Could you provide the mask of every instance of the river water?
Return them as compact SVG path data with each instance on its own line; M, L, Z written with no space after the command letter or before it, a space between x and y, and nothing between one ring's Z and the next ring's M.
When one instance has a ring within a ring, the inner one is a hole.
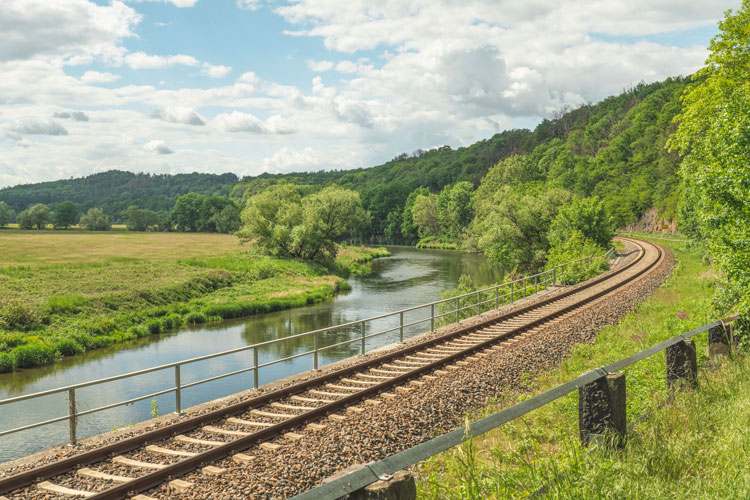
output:
M459 252L434 250L419 250L409 247L388 247L393 255L373 261L371 276L348 278L353 290L325 303L198 327L187 327L171 333L156 335L65 359L55 365L0 375L0 399L18 396L134 371L374 316L439 299L442 291L455 286L461 274L469 274L480 284L494 283L502 278L501 270L487 263L481 256ZM79 412L174 387L174 371L170 369L77 390L76 403ZM148 419L155 413L164 414L175 410L174 394L166 394L155 398L80 417L78 425L78 438L85 437ZM68 410L67 394L60 393L11 405L0 406L0 431L66 415ZM42 427L0 437L0 462L21 457L67 440L69 422L64 421ZM252 388L253 374L248 372L182 390L182 408ZM253 365L252 351L244 352L182 366L181 383L186 384ZM260 385L312 369L311 356L303 357L262 368L259 372ZM269 346L258 353L260 363L311 350L312 339L307 337ZM360 342L323 351L319 361L321 366L357 354L360 348ZM320 336L320 345L330 345L360 333L358 328ZM398 331L367 340L366 350L398 341ZM398 325L398 318L368 324L367 335ZM429 330L429 322L405 330L407 336ZM406 315L405 323L430 315L427 310Z

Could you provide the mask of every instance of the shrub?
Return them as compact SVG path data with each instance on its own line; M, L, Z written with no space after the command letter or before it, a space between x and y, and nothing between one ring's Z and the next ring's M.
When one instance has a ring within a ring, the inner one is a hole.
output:
M24 368L36 366L40 366L53 363L55 359L55 350L51 347L41 342L34 342L14 348L11 352L13 356L15 366L19 368Z
M168 330L176 328L182 325L183 321L181 316L178 314L171 314L166 316L161 319L162 326L162 330Z
M185 322L191 324L201 324L206 322L207 320L206 316L200 312L194 312L188 314L185 319Z
M160 320L154 319L147 322L146 327L148 330L150 334L157 334L161 332L162 328L162 323Z
M100 335L91 337L90 344L92 348L99 348L106 347L111 345L116 341L113 337L105 335Z
M64 356L70 356L84 353L84 349L79 343L72 339L66 338L57 341L54 345L54 349L59 352Z
M13 368L13 357L8 353L0 353L0 373L4 373L11 372Z
M150 333L145 327L141 326L133 326L128 329L128 332L135 336L135 337L140 338L148 336Z
M24 328L39 321L39 317L36 311L31 307L19 299L8 298L0 301L0 321L11 328L15 327L20 328Z

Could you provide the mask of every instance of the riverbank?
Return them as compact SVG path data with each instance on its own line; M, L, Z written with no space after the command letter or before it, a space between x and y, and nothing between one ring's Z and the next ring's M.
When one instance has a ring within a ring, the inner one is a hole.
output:
M591 471L601 457L588 454L578 443L577 396L575 392L526 416L476 438L468 444L437 456L418 467L418 498L527 498L543 487L547 487L547 498L589 498L585 491L590 485L594 496L617 498L628 495L626 487L636 487L621 479L613 480L623 465L617 456L609 456L606 469L613 477ZM594 343L577 346L562 364L535 379L529 374L519 390L500 394L491 405L469 416L472 420L507 407L560 384L594 367L601 366L712 320L710 300L714 290L716 275L702 260L702 254L681 244L659 241L674 252L677 262L673 276L647 300L617 325L603 328ZM628 385L628 414L635 418L657 407L666 396L663 357L655 356L625 369ZM680 465L674 478L666 479L644 474L639 478L644 492L648 483L659 484L648 498L660 498L673 490L670 485L689 479L690 470ZM705 361L705 337L700 337L697 346L700 364Z
M197 324L296 307L327 300L348 287L342 276L364 273L364 263L388 254L387 250L362 247L344 247L332 270L316 263L258 255L230 235L170 233L103 233L16 231L2 231L0 243L4 251L0 279L0 372L54 363L62 357L173 329L185 324Z

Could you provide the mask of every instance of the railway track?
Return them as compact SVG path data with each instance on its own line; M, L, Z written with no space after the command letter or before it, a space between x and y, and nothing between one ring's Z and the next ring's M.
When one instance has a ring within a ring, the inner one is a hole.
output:
M35 497L58 498L122 499L132 497L144 500L149 498L138 494L168 482L179 491L190 486L174 479L199 468L206 475L221 474L223 470L207 465L229 456L238 463L253 461L252 450L257 446L271 450L304 439L305 432L314 432L345 418L341 411L361 413L382 402L378 398L397 398L399 392L408 392L438 374L462 369L504 342L518 342L522 335L610 293L651 271L663 257L662 248L647 242L623 237L638 248L638 255L627 265L583 284L488 320L354 364L348 367L198 416L0 480L0 500L4 494L10 500Z

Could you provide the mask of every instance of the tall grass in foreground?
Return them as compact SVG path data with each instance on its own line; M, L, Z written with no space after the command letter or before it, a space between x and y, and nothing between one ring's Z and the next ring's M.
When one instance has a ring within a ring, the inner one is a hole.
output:
M681 394L673 405L658 411L636 427L625 450L617 453L600 450L592 453L580 448L577 435L577 392L573 393L531 413L474 439L470 449L476 456L472 459L466 458L467 448L455 449L432 458L418 467L418 489L420 498L529 498L538 493L538 498L686 498L741 498L750 486L750 475L739 466L727 467L727 461L744 461L750 448L750 438L743 435L750 426L750 390L737 387L750 372L750 362L744 359L729 362L726 371L705 372L705 334L696 338L701 370L700 391ZM655 294L616 326L604 328L595 343L579 345L563 364L548 373L526 375L528 393L536 394L565 382L590 369L615 361L712 320L711 297L714 287L714 274L702 263L702 253L676 245L672 248L678 258L674 274ZM626 369L629 423L657 407L666 397L665 360L662 352ZM510 391L499 396L494 403L472 418L492 413L527 398L525 394ZM733 481L746 482L734 493L727 489ZM737 443L736 451L728 444Z

